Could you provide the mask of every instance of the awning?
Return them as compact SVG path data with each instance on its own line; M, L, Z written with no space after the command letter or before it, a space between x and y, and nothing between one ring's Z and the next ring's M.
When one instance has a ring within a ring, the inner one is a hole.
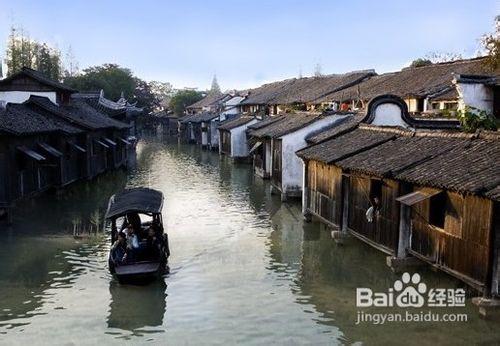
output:
M123 138L119 137L119 140L125 144L127 145L131 145L132 143L127 140Z
M99 144L104 147L104 148L109 149L109 145L100 140L96 139L95 142Z
M116 146L118 144L112 140L108 138L103 138L103 140L107 143L112 146Z
M42 155L24 146L20 146L16 148L30 158L35 160L38 161L44 161L45 159L46 158Z
M442 192L438 190L432 192L416 191L397 198L396 197L396 201L398 201L403 204L408 206L412 206L416 204L432 197Z
M59 158L63 156L63 155L60 151L46 143L42 142L37 144L42 148L50 154L55 157Z
M262 142L260 141L259 141L250 149L249 153L251 153L257 149L261 144L262 146Z
M86 149L84 149L84 148L80 146L75 143L71 142L69 142L69 145L75 149L83 153L86 153Z

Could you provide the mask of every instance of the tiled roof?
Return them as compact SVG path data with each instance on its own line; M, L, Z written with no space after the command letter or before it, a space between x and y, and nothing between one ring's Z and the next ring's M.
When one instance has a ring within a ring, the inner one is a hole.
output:
M257 130L265 126L267 126L275 122L283 119L283 117L279 116L270 116L266 118L265 118L258 122L248 126L247 131L250 134L252 134L254 130Z
M245 100L241 102L241 105L264 105L269 104L278 96L294 83L295 79L286 80L265 84L257 88L251 89L249 91L249 95Z
M250 116L240 116L240 117L226 121L222 123L218 126L219 129L226 130L230 130L246 124L255 119L257 118Z
M487 132L476 134L466 134L454 131L422 130L413 131L394 128L382 128L371 125L361 125L357 129L301 150L296 154L305 159L320 161L336 165L347 171L359 172L375 176L392 178L420 185L485 196L497 200L500 196L500 134Z
M476 58L474 59L462 60L453 62L439 63L420 67L406 68L397 72L387 73L372 77L361 83L327 95L318 99L317 102L343 101L356 99L367 100L382 94L391 94L403 97L422 97L435 94L451 87L454 74L492 74L484 67L482 58ZM492 72L493 75L498 75L500 71Z
M57 81L51 79L46 76L40 72L23 66L22 70L0 81L0 85L5 85L9 83L15 79L23 76L27 76L38 81L40 83L54 88L60 90L73 93L77 91Z
M321 115L320 113L302 112L297 112L283 115L279 116L283 119L274 122L268 125L252 131L249 135L253 137L262 138L276 138L295 131L300 129L310 124L318 119Z
M218 114L214 113L206 112L202 112L204 113L200 113L196 114L189 118L188 122L195 123L199 123L209 121L219 116Z
M327 163L332 163L339 160L381 144L389 140L396 138L396 134L391 131L376 131L358 128L348 133L305 148L297 152L298 156L305 159L321 161Z
M32 109L27 104L8 104L6 109L0 113L0 130L17 135L24 135L49 132L61 132L69 134L77 134L83 132L78 128L71 125L64 120L42 114Z
M458 138L455 140L456 144L448 150L444 150L446 141L445 137L429 137L430 144L428 150L429 154L434 155L429 159L424 161L396 175L396 178L421 185L430 186L452 190L465 193L484 194L489 190L497 186L500 182L500 139L475 138L472 136L469 138Z
M330 138L350 131L356 128L361 121L364 117L363 115L351 114L353 115L349 115L339 123L335 123L330 126L329 127L318 132L310 133L312 134L305 138L307 142L312 144L320 142Z
M105 114L99 112L84 101L80 100L73 100L69 105L59 106L53 103L47 98L35 96L31 96L27 102L37 106L46 111L61 117L80 126L91 129L113 128L122 129L128 128L131 126L124 123L113 119Z
M188 106L187 108L190 109L198 108L207 107L221 100L227 96L227 94L215 94L209 93L202 99Z

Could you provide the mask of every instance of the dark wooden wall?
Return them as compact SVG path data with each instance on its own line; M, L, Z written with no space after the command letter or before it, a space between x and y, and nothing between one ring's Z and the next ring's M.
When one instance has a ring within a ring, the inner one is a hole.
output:
M341 223L342 207L342 172L340 168L317 161L308 161L306 185L308 196L306 199L308 204L306 207L309 211L318 216L335 225L340 227Z
M273 143L272 150L272 165L271 180L273 184L280 188L281 188L282 176L282 143L281 139L273 139L272 142Z
M221 152L227 155L231 155L231 135L230 131L222 130L220 132L221 148Z
M438 228L429 224L430 198L413 206L412 215L412 233L411 250L422 256L430 262L441 266L480 283L485 283L487 279L488 261L490 254L490 233L492 226L492 201L474 196L465 196L452 192L444 192L446 196L446 210L444 228ZM429 188L419 188L417 189L431 192L436 190Z
M396 200L399 195L399 183L389 179L382 181L380 201L380 210L379 217L374 217L373 222L368 222L366 216L366 212L371 205L370 200L370 194L371 186L375 182L368 177L359 175L351 175L349 179L349 205L348 226L350 230L363 236L381 247L388 252L393 252L397 247L399 235L399 204Z

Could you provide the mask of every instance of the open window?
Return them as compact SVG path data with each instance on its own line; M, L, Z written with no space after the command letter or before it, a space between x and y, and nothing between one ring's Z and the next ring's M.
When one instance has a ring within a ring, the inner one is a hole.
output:
M430 198L429 211L429 224L439 228L444 229L446 212L446 194L442 192L435 195Z
M380 202L382 195L382 188L383 184L382 180L375 179L371 179L370 182L370 191L369 195L371 203L374 204L375 200L376 198L380 204Z

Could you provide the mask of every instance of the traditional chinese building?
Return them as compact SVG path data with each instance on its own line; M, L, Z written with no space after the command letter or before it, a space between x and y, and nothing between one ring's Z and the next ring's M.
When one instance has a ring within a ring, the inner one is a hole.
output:
M444 123L412 119L409 115L405 101L392 96L382 96L373 100L368 107L367 115L359 125L345 133L340 133L299 151L298 155L304 160L305 180L303 206L306 216L312 215L333 228L339 230L337 234L351 234L391 256L391 265L397 266L400 260L413 256L462 280L485 294L498 294L498 279L496 258L497 248L495 241L498 231L497 219L498 207L497 193L500 169L499 162L493 158L500 157L500 138L496 132L481 132L474 134L465 134L455 129L451 122L445 128ZM404 126L395 126L391 123L398 117ZM390 120L388 126L380 124L384 118Z

